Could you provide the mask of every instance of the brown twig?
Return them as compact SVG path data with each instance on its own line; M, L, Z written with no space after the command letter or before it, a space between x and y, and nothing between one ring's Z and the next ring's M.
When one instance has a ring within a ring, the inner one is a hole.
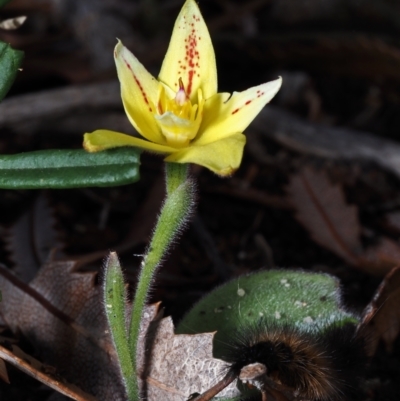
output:
M206 391L202 394L189 401L208 401L212 399L213 397L219 393L235 380L238 377L232 372L228 372L228 374L220 381L215 385Z

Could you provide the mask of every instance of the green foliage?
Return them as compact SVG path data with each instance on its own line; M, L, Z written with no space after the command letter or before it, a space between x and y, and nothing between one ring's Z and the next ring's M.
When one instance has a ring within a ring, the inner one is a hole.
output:
M214 353L215 357L221 357L219 344L225 343L238 328L243 329L254 324L261 319L267 319L276 323L293 325L305 330L315 329L320 330L332 323L342 323L350 321L357 323L357 319L352 315L341 308L339 286L337 280L330 275L286 270L270 270L239 277L216 289L199 301L183 319L175 331L179 334L217 331L214 341Z
M21 51L13 49L10 44L0 41L0 101L5 97L16 77L19 68L22 62L23 57L24 53ZM0 0L0 8L10 2L12 0Z
M139 151L131 148L120 148L97 153L89 153L83 150L47 150L0 156L0 188L9 189L31 189L54 188L101 187L122 185L136 182L139 178Z
M105 309L109 327L113 341L118 357L121 371L128 397L128 400L133 401L139 400L139 395L132 358L133 351L129 349L128 340L128 335L126 325L126 312L125 308L126 300L126 295L124 279L118 258L116 254L112 251L106 263L104 290L104 297Z
M12 0L0 0L0 9L2 7L11 1Z
M16 76L18 69L21 64L23 57L23 53L24 52L12 49L10 45L6 43L0 41L0 100L2 100L5 96L9 90ZM4 0L1 4L1 0L0 1L0 5L4 4Z

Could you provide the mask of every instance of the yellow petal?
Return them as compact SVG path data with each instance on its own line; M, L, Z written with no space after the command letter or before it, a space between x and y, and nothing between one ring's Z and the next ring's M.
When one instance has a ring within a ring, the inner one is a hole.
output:
M168 156L165 161L169 162L186 163L193 163L204 166L219 175L224 176L231 175L240 165L242 158L244 146L246 142L246 137L240 133L235 133L235 134L215 142L201 146L192 146L176 152Z
M125 134L107 130L97 130L92 133L85 133L84 138L83 147L90 152L96 152L112 148L126 146L130 146L158 153L168 153L175 152L176 149L166 146L154 143Z
M207 100L204 105L203 116L203 120L198 135L193 143L197 145L203 145L229 136L236 132L243 132L261 110L275 95L278 91L282 82L282 78L277 78L279 79L250 88L242 92L234 92L228 101L226 94L220 93Z
M114 53L118 76L121 86L121 95L126 113L131 123L142 136L151 141L163 144L165 141L154 118L154 114L156 111L154 106L157 102L159 83L145 68L131 52L119 41L115 48Z
M179 78L181 78L185 89L192 102L197 101L197 89L201 88L205 99L209 98L217 92L217 72L214 51L208 30L198 7L194 0L187 0L183 6L176 20L168 50L164 59L160 73L159 79L176 92L179 90Z

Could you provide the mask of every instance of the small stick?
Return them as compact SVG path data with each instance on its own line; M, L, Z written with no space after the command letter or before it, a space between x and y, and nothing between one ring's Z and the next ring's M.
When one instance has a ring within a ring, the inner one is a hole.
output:
M236 379L238 377L232 372L228 372L226 376L214 386L207 390L203 393L192 399L189 401L208 401L212 399L213 397L224 389Z

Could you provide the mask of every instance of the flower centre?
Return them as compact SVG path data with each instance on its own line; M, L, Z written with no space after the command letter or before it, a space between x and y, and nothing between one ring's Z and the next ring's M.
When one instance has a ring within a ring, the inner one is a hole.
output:
M180 148L188 146L191 140L196 136L201 122L204 102L202 95L201 89L198 90L198 104L193 104L187 95L181 78L179 78L179 88L174 98L171 99L166 92L165 88L161 83L160 86L157 111L155 116L168 145Z

